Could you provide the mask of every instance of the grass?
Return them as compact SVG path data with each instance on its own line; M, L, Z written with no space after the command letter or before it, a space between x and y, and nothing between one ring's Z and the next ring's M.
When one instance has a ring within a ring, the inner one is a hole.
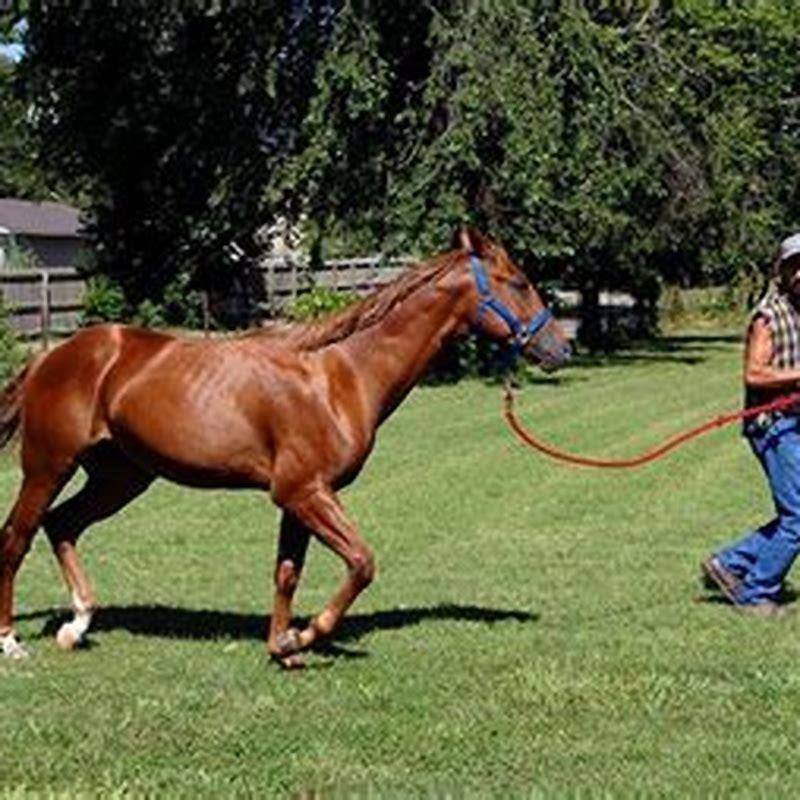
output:
M380 577L358 604L329 649L311 655L309 670L284 675L266 662L261 641L264 611L270 601L277 512L258 494L192 491L161 483L130 508L86 535L81 548L105 609L98 618L90 649L74 654L59 653L52 638L65 596L46 542L38 538L18 581L18 628L36 653L26 664L0 663L0 785L7 794L216 796L365 797L628 795L680 796L739 795L793 796L800 790L796 745L800 731L800 621L749 620L717 602L697 602L696 566L707 551L770 515L770 501L756 462L734 428L712 434L652 466L624 474L579 470L546 461L519 446L501 421L499 388L469 382L417 390L380 433L375 454L344 500L378 555ZM739 402L740 344L734 339L706 336L681 338L605 360L585 362L527 387L517 404L528 426L565 447L606 456L631 454ZM318 609L341 577L340 564L316 545L298 596L300 615ZM9 460L0 472L0 493L9 505L18 479Z

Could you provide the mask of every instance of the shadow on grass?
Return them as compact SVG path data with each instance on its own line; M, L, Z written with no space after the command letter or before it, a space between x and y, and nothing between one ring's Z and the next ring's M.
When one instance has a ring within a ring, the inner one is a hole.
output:
M92 634L117 630L122 630L138 635L189 640L208 640L223 639L264 641L269 619L261 615L222 611L179 608L161 605L135 605L123 607L105 607L98 610L91 627ZM468 605L444 604L438 606L399 609L346 616L329 641L321 643L315 650L330 656L357 657L366 655L339 647L337 643L354 642L375 631L402 629L429 621L477 622L487 624L511 621L525 623L538 621L538 615L523 611L497 609ZM39 638L55 635L61 623L70 617L63 609L49 609L18 615L17 620L46 619ZM304 625L309 621L300 619L299 624Z
M702 604L713 605L723 605L733 607L732 602L718 592L704 588L705 593L696 597L695 601ZM792 605L798 602L800 598L800 594L796 588L790 584L784 584L779 593L774 599L780 605Z
M569 367L607 367L638 363L676 363L694 365L705 362L711 353L728 349L734 344L741 344L744 336L736 334L722 335L685 335L665 336L635 343L629 347L615 352L603 353L579 353L573 357Z
M681 364L692 366L704 363L716 352L730 349L731 345L743 343L743 336L738 334L693 334L668 336L634 342L625 348L614 351L592 353L581 351L575 353L563 370L553 374L545 374L534 368L518 378L520 387L533 386L540 388L559 388L571 384L582 383L590 379L582 370L627 366L655 364ZM501 385L506 378L503 371L484 376L484 383L491 385Z

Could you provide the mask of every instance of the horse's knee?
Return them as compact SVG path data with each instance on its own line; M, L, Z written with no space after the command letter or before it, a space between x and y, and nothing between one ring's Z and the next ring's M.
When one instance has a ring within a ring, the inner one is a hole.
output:
M350 570L352 575L359 584L365 586L371 583L374 579L376 571L376 566L374 554L370 549L364 546L356 550L352 555L350 561Z
M20 531L9 525L3 531L0 540L0 565L14 569L13 568L27 553L30 547L33 536L33 532L25 530Z

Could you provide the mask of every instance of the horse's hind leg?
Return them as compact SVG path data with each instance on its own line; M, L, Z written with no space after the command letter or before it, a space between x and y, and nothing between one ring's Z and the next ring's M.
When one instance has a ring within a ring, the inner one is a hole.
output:
M87 481L79 492L46 514L43 524L60 567L72 601L74 618L61 626L56 637L58 645L64 649L72 649L83 641L96 608L96 598L89 579L78 555L76 546L79 536L91 525L116 513L147 489L153 478L139 468L111 444L102 442L82 460L88 475Z
M16 501L2 529L0 544L0 646L4 655L14 658L21 658L27 654L17 639L13 629L13 596L15 576L38 528L47 507L74 471L70 468L57 473L26 475Z

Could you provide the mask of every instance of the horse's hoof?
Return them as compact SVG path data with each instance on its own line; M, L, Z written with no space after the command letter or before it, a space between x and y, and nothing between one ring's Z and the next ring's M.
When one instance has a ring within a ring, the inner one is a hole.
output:
M30 657L30 653L19 641L13 631L0 639L2 643L2 656L15 660L22 660Z
M66 651L70 651L75 649L82 643L82 636L73 629L69 623L64 623L59 629L56 635L56 642L59 648Z
M277 651L275 655L279 658L284 658L297 653L301 647L299 630L295 628L289 628L280 634L276 639Z
M306 664L301 655L295 653L287 656L275 655L271 656L272 660L282 669L288 671L293 671L305 669Z

